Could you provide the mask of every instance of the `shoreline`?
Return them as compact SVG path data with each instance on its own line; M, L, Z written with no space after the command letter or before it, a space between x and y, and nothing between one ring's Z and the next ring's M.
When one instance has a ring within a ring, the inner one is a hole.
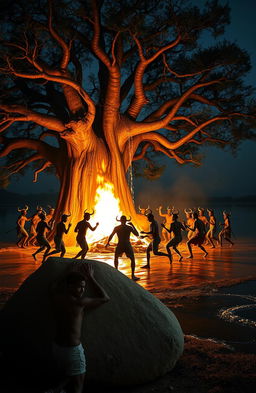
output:
M256 278L256 247L250 242L252 257L245 262L241 261L241 255L247 255L248 247L238 249L234 255L227 249L222 252L219 259L200 260L197 256L192 264L187 263L182 265L175 259L171 269L163 258L152 258L152 270L149 274L144 271L140 274L141 279L139 284L159 298L166 306L171 308L178 319L185 334L185 348L183 354L171 372L155 381L146 385L115 388L99 387L92 382L87 385L87 393L152 393L168 393L172 392L181 393L250 393L254 390L256 381L256 373L254 365L256 361L256 354L248 352L253 348L249 343L248 347L249 351L242 351L230 344L225 340L219 339L208 332L211 327L214 333L216 326L216 320L229 331L238 332L238 337L241 331L247 331L254 328L243 327L239 324L221 320L217 320L217 316L211 315L211 311L221 299L232 299L224 293L234 292L240 286L249 286ZM14 245L5 243L5 247L0 250L0 267L8 279L0 292L0 305L3 305L25 279L40 266L41 262L35 263L31 258L31 250L17 250ZM1 393L43 393L39 380L35 381L33 386L26 386L28 382L26 378L18 386L10 382L10 376L7 369L6 378L0 382ZM129 277L130 271L129 262L124 258L120 264L120 270ZM101 258L94 258L112 264L114 255L110 254ZM202 327L203 334L199 334L193 330L193 322L195 327ZM138 261L138 265L145 263L142 256ZM0 358L1 369L4 370L4 365ZM212 308L209 309L209 300Z

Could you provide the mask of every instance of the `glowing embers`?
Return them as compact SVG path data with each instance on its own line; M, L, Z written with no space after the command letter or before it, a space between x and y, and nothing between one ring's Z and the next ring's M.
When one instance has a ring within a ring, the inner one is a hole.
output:
M94 215L91 216L90 222L93 227L99 221L99 227L93 232L89 229L86 237L89 244L91 244L109 236L113 230L114 227L118 224L116 220L116 216L120 217L121 213L120 208L120 202L119 198L116 198L114 194L114 188L113 184L106 182L105 184L103 176L98 176L97 181L99 185L97 189L96 194L94 206Z

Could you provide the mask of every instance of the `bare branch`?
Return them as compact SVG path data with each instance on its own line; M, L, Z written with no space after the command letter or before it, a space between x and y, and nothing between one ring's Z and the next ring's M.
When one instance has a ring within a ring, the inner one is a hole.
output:
M97 0L92 0L93 11L94 19L93 27L94 29L94 33L92 41L92 48L96 56L104 63L106 67L110 70L111 66L111 64L110 60L106 54L103 50L100 45L100 33L101 35L100 29L100 25L99 12L97 2Z
M70 49L71 49L70 45L67 45L65 41L62 38L56 31L53 27L52 22L53 17L52 12L52 0L48 0L48 24L50 33L55 40L59 43L63 51L63 56L61 62L61 69L66 69L68 65L70 58Z
M188 89L187 91L183 93L179 99L174 105L170 112L162 119L156 121L150 122L134 123L133 128L130 133L130 137L135 136L139 134L145 133L150 131L154 131L163 128L167 125L168 125L170 121L172 121L175 115L182 105L189 97L191 93L200 88L208 86L219 83L221 83L221 79L217 80L214 80L209 82L197 84Z
M145 95L143 83L143 78L146 67L150 64L161 55L165 51L174 47L179 43L181 39L180 34L176 39L167 45L161 48L153 55L147 59L144 56L142 46L138 38L134 36L133 37L137 45L140 59L140 61L136 69L134 79L134 83L135 95L129 108L128 113L132 118L136 119L142 108L148 101Z
M8 105L0 104L0 108L9 114L14 113L25 115L26 116L13 117L15 116L7 116L6 120L11 122L9 125L16 121L32 121L39 125L43 126L56 131L61 132L65 130L65 125L59 120L56 117L39 113L28 109L24 106L20 105Z
M47 168L47 167L51 166L51 162L47 161L43 163L42 166L35 171L34 174L33 182L37 182L38 178L38 174Z
M113 62L112 60L112 66L115 66L116 62L115 49L116 42L120 33L121 32L117 32L113 41L112 44L111 50Z

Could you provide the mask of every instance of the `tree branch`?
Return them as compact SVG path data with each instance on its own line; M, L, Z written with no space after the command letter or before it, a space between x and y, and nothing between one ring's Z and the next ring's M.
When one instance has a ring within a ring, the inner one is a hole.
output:
M35 171L34 174L33 182L37 182L38 178L38 174L47 168L47 167L51 166L51 162L47 161L43 163L42 166Z
M49 31L53 38L58 42L61 47L63 52L63 56L60 64L61 68L66 70L67 67L70 59L70 54L71 46L66 44L66 43L62 38L56 31L53 27L52 22L53 15L52 8L52 0L48 0L48 23Z
M144 56L142 46L138 38L133 35L133 39L134 39L137 45L140 59L140 61L136 69L134 77L134 83L135 95L127 112L128 112L129 116L136 119L142 108L148 101L145 95L143 84L143 78L145 70L149 64L150 64L165 51L174 47L179 43L181 39L180 35L173 41L169 44L161 48L153 55L147 59Z
M0 108L9 114L14 113L25 115L26 116L20 117L16 117L10 116L8 115L4 121L11 121L11 124L16 121L32 121L39 125L53 130L59 132L61 132L65 130L65 125L59 120L56 117L39 113L28 109L24 106L20 105L8 105L0 104Z
M133 125L133 129L131 129L130 136L131 137L144 133L157 130L165 127L171 121L172 121L175 115L185 101L187 100L191 93L200 88L208 86L219 83L221 83L221 79L217 80L216 80L204 83L197 84L188 89L186 92L184 92L175 104L169 113L162 119L156 121L150 122L144 122L138 123L134 122Z

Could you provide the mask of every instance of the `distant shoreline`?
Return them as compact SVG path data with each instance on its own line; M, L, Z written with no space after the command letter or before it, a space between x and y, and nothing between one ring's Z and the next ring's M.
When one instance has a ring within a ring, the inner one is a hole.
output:
M55 205L57 201L58 197L58 193L55 192L51 193L29 194L25 195L11 192L1 189L0 190L0 207L17 206L17 204L24 204L28 203L36 205L41 204L50 204ZM205 197L201 197L193 196L193 202L199 205L211 204L215 203L230 204L243 204L256 205L256 195L245 195L238 197L226 196L218 197L220 196ZM186 205L191 201L191 197L184 196L179 198L179 203Z

